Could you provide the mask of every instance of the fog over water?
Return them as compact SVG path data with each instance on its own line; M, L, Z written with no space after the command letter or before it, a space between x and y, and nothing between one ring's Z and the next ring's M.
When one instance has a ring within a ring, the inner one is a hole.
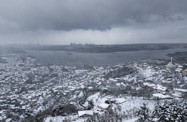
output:
M27 51L29 55L36 57L40 63L45 64L67 65L74 65L72 66L79 65L109 65L124 64L129 62L138 60L155 59L169 59L171 58L166 55L170 53L171 53L187 51L187 49L185 48L173 48L175 49L161 50L152 50L146 51L148 50L138 51L130 51L122 52L104 53L80 53L76 52L58 51Z

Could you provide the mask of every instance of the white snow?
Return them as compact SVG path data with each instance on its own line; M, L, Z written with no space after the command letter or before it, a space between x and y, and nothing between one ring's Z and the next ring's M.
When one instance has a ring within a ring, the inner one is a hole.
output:
M172 94L174 97L182 97L182 94L180 93L176 93Z
M100 107L98 108L105 109L109 107L109 104L103 103L97 106Z
M26 106L22 106L22 109L26 109Z
M115 99L117 104L122 103L126 101L125 98L117 98Z
M11 122L11 120L13 119L9 118L8 119L7 118L5 122Z
M86 70L75 70L75 73L78 74L84 73L88 71Z
M92 116L93 115L93 111L91 110L87 110L83 111L78 111L78 116L80 117L84 115L91 115Z
M92 100L94 104L94 108L92 109L94 113L98 113L100 114L104 113L99 110L105 110L101 108L105 108L109 107L109 104L106 104L105 101L108 100L115 101L115 103L111 104L112 108L119 106L121 107L121 111L119 111L122 115L124 111L125 112L129 113L129 111L134 112L131 110L135 110L139 108L144 104L146 104L148 108L152 111L154 110L154 108L156 101L152 100L145 100L141 97L133 97L125 96L121 97L111 96L102 96L98 93L97 93L93 95L88 98L88 100Z
M64 116L66 117L62 116L58 116L52 117L50 116L44 119L44 122L62 122L67 119L72 120L73 122L73 120L77 120L78 119L78 115L72 115L70 116ZM85 121L81 121L79 122L83 122ZM74 122L75 122L76 121L74 121Z
M157 85L150 83L147 82L143 83L144 85L150 87L155 88L156 86Z
M172 97L168 95L164 95L159 93L156 93L152 95L154 96L152 97L164 99L172 98Z
M135 122L140 118L137 117L135 118L134 118L126 120L122 120L122 122Z
M167 88L160 85L157 85L156 88L157 90L162 91L166 91L167 89Z
M155 72L151 67L148 67L145 69L140 68L139 70L142 75L147 78L152 77Z
M182 70L182 68L176 68L175 72L176 71L177 72L181 72Z
M181 92L187 92L187 89L181 89L177 88L173 90Z

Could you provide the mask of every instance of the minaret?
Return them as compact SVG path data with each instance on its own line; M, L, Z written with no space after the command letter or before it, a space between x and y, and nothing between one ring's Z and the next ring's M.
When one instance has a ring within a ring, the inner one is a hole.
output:
M174 68L175 66L173 63L173 58L171 56L171 61L165 66L168 68Z

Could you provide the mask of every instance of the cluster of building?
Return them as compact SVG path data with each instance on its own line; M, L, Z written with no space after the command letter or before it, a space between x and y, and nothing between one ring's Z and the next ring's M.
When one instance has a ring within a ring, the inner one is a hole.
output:
M174 64L171 57L171 61L166 65L164 65L153 67L149 67L149 70L151 70L151 72L150 76L146 77L146 79L145 81L142 85L143 88L150 89L154 90L153 98L158 99L169 99L178 98L182 98L186 97L187 93L187 75L186 71L187 69L183 68L183 66L179 64ZM152 79L153 77L155 79ZM148 70L147 68L146 70ZM151 79L149 79L150 77Z
M12 120L12 118L16 120L24 119L24 118L29 116L33 116L46 109L50 107L54 104L55 100L62 95L66 95L72 91L74 91L77 89L82 89L92 81L99 80L98 75L103 74L104 69L101 67L96 68L96 67L91 68L89 67L73 67L67 66L45 65L38 64L34 58L25 55L15 54L8 54L1 57L7 63L0 63L0 88L1 86L0 93L0 121L7 120Z
M161 61L155 60L134 62L124 65L120 65L104 67L100 66L78 66L80 67L72 66L42 65L37 63L36 59L26 55L18 54L8 54L1 57L5 62L0 64L0 121L7 121L20 120L25 118L29 116L34 116L43 111L54 105L60 97L68 95L77 90L86 89L99 89L102 91L118 91L122 94L125 94L139 96L144 96L144 94L147 90L151 90L151 97L161 99L165 99L180 98L185 96L187 92L187 69L184 69L182 65L178 64L173 65L172 60L168 65L164 65L165 61ZM123 68L125 67L131 68L134 71L130 73L127 71L126 75L120 75L117 77L113 77L114 72L119 72L123 74ZM82 115L85 112L80 112L76 114ZM109 76L106 74L112 74ZM105 77L106 75L109 77Z

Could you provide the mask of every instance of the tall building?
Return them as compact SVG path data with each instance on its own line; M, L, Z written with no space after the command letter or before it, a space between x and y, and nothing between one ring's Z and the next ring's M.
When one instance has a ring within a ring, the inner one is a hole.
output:
M172 69L176 67L173 63L173 58L171 56L171 60L166 66L166 68Z

